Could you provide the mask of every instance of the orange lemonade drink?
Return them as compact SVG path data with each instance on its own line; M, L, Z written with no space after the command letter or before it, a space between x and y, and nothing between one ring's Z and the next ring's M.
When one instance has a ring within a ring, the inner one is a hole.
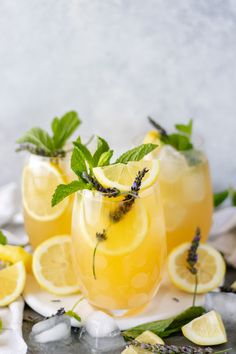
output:
M158 185L154 185L141 193L130 211L118 222L112 222L111 215L116 212L121 198L110 199L96 192L88 191L79 192L76 197L73 212L72 235L75 264L83 292L88 299L90 303L98 307L110 310L138 308L148 303L156 293L161 281L166 253L166 244L163 214ZM94 249L96 245L96 232L106 230L106 240L100 243L98 247L95 262L96 278L95 280L91 265L93 261Z
M73 197L68 198L54 208L51 207L51 199L57 184L68 183L71 177L68 172L67 164L69 164L67 157L63 158L52 159L48 157L43 157L31 154L24 168L22 182L22 192L24 215L24 223L26 231L29 237L30 242L33 248L35 248L43 241L53 236L61 234L71 234L71 220Z

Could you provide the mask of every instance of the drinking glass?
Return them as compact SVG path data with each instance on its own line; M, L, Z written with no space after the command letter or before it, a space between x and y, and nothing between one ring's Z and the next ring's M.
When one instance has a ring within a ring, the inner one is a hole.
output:
M24 215L24 222L26 231L29 237L30 242L33 248L37 247L40 243L49 238L56 235L67 234L71 234L71 218L73 201L73 197L68 198L66 199L56 206L52 208L51 203L52 196L58 184L68 183L73 177L69 167L70 153L67 153L65 157L55 158L44 157L32 154L28 158L23 171L22 182L22 192Z
M158 183L144 190L140 190L138 197L129 209L123 200L124 197L109 198L99 192L86 190L78 192L75 197L72 220L72 241L74 261L82 291L91 304L103 309L112 311L138 309L147 304L156 293L161 282L166 256L166 242L163 212ZM100 236L105 234L105 239Z

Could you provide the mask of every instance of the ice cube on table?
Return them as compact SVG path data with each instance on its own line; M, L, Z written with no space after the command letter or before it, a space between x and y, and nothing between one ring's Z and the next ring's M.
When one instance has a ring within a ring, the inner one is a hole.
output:
M81 333L81 340L87 344L91 349L91 353L112 353L118 349L122 350L125 344L124 340L117 325L115 321L112 317L101 311L96 311L88 316L86 321L85 326Z
M164 181L166 182L164 183L174 183L178 181L178 180L186 170L188 166L187 167L187 162L183 154L182 154L169 145L166 145L161 149L159 157L160 161L160 179Z
M95 337L103 337L112 336L115 334L120 333L120 331L115 321L112 317L101 311L95 311L88 316L86 321L85 323L85 327L90 336Z
M71 325L70 318L67 316L64 315L60 316L54 316L46 320L40 322L34 325L30 334L30 342L33 344L43 344L51 342L62 341L69 339L71 335Z

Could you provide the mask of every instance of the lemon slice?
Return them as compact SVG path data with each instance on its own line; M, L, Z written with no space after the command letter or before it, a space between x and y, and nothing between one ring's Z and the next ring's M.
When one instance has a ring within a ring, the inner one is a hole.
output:
M66 235L64 236L56 236L49 239L40 244L36 249L33 255L33 272L36 279L40 285L48 291L55 294L60 295L72 294L79 291L79 287L72 263L71 246L71 237Z
M23 290L24 289L26 276L25 269L24 265L22 261L20 261L15 264L1 270L0 273L0 307L5 306L11 303L19 297Z
M32 259L32 255L25 251L23 247L16 246L10 245L0 245L0 260L5 262L16 263L20 261L24 261L23 262L27 271L31 271Z
M160 137L160 133L156 130L150 130L146 135L143 141L143 145L144 144L152 143L158 145L158 147L147 155L147 157L157 158L160 150L164 143L161 141Z
M227 342L227 338L224 326L220 314L214 311L211 311L193 320L182 328L183 335L192 342L199 345L215 345L222 344Z
M205 293L212 290L217 287L222 283L225 273L225 269L226 269L224 260L220 253L209 245L201 244L198 249L198 253L199 257L196 266L198 270L198 283L197 292L198 294ZM187 267L187 253L190 247L191 243L184 243L173 250L170 254L168 258L168 268L169 276L174 285L179 288L189 293L193 293L195 286L195 276L191 274Z
M102 186L106 187L115 188L125 192L129 191L132 184L133 184L134 180L137 175L138 171L143 170L141 169L146 168L149 170L146 174L143 179L141 188L144 189L152 185L156 180L158 176L159 170L159 161L155 160L146 161L143 160L139 161L130 162L126 164L119 163L112 165L101 167L94 167L93 171L96 178Z
M145 350L141 348L135 347L131 345L132 346L128 346L124 351L123 350L121 354L150 354L150 351Z
M81 235L93 250L97 243L96 235L97 231L105 229L107 238L106 241L100 243L99 248L99 252L111 255L116 255L131 252L138 247L139 247L145 238L148 230L148 216L146 210L140 201L136 200L129 212L122 217L118 222L111 222L110 213L115 211L120 204L116 202L112 203L104 201L105 202L101 202L101 207L100 211L101 219L96 225L92 219L87 215L83 204L81 205L80 212L80 225ZM125 229L125 237L122 236ZM111 204L114 204L113 208L111 208Z
M56 206L52 208L51 203L52 196L57 186L66 182L64 180L59 170L52 164L48 162L44 161L35 160L31 159L31 162L24 168L23 175L23 184L22 188L23 192L23 204L26 211L32 218L38 220L42 221L46 221L53 220L59 217L65 210L68 204L69 200L66 198L60 203Z
M154 333L148 330L146 331L145 331L137 337L135 339L141 343L158 344L164 345L164 341L158 336Z

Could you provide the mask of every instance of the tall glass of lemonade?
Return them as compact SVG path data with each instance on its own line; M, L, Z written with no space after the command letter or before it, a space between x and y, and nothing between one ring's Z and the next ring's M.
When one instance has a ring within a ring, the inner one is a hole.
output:
M70 168L70 159L72 148L72 144L68 144L68 140L72 135L81 123L77 113L71 110L60 118L54 118L51 123L51 134L41 128L37 127L33 128L28 131L20 138L16 141L19 145L17 151L27 151L29 156L23 170L22 183L22 194L24 214L24 222L26 231L29 237L29 240L34 249L41 243L52 236L71 233L71 218L73 198L72 196L54 208L51 205L51 200L57 185L71 182L74 176Z
M203 144L202 139L198 138L192 139L191 135L192 131L192 121L187 125L175 125L178 129L173 134L169 134L151 119L157 130L149 132L145 138L145 142L152 142L158 144L160 147L147 157L160 160L160 169L159 180L166 224L167 245L168 253L177 246L182 243L191 241L197 227L201 228L202 242L207 240L212 221L213 205L213 197L211 180L208 161L203 149Z

